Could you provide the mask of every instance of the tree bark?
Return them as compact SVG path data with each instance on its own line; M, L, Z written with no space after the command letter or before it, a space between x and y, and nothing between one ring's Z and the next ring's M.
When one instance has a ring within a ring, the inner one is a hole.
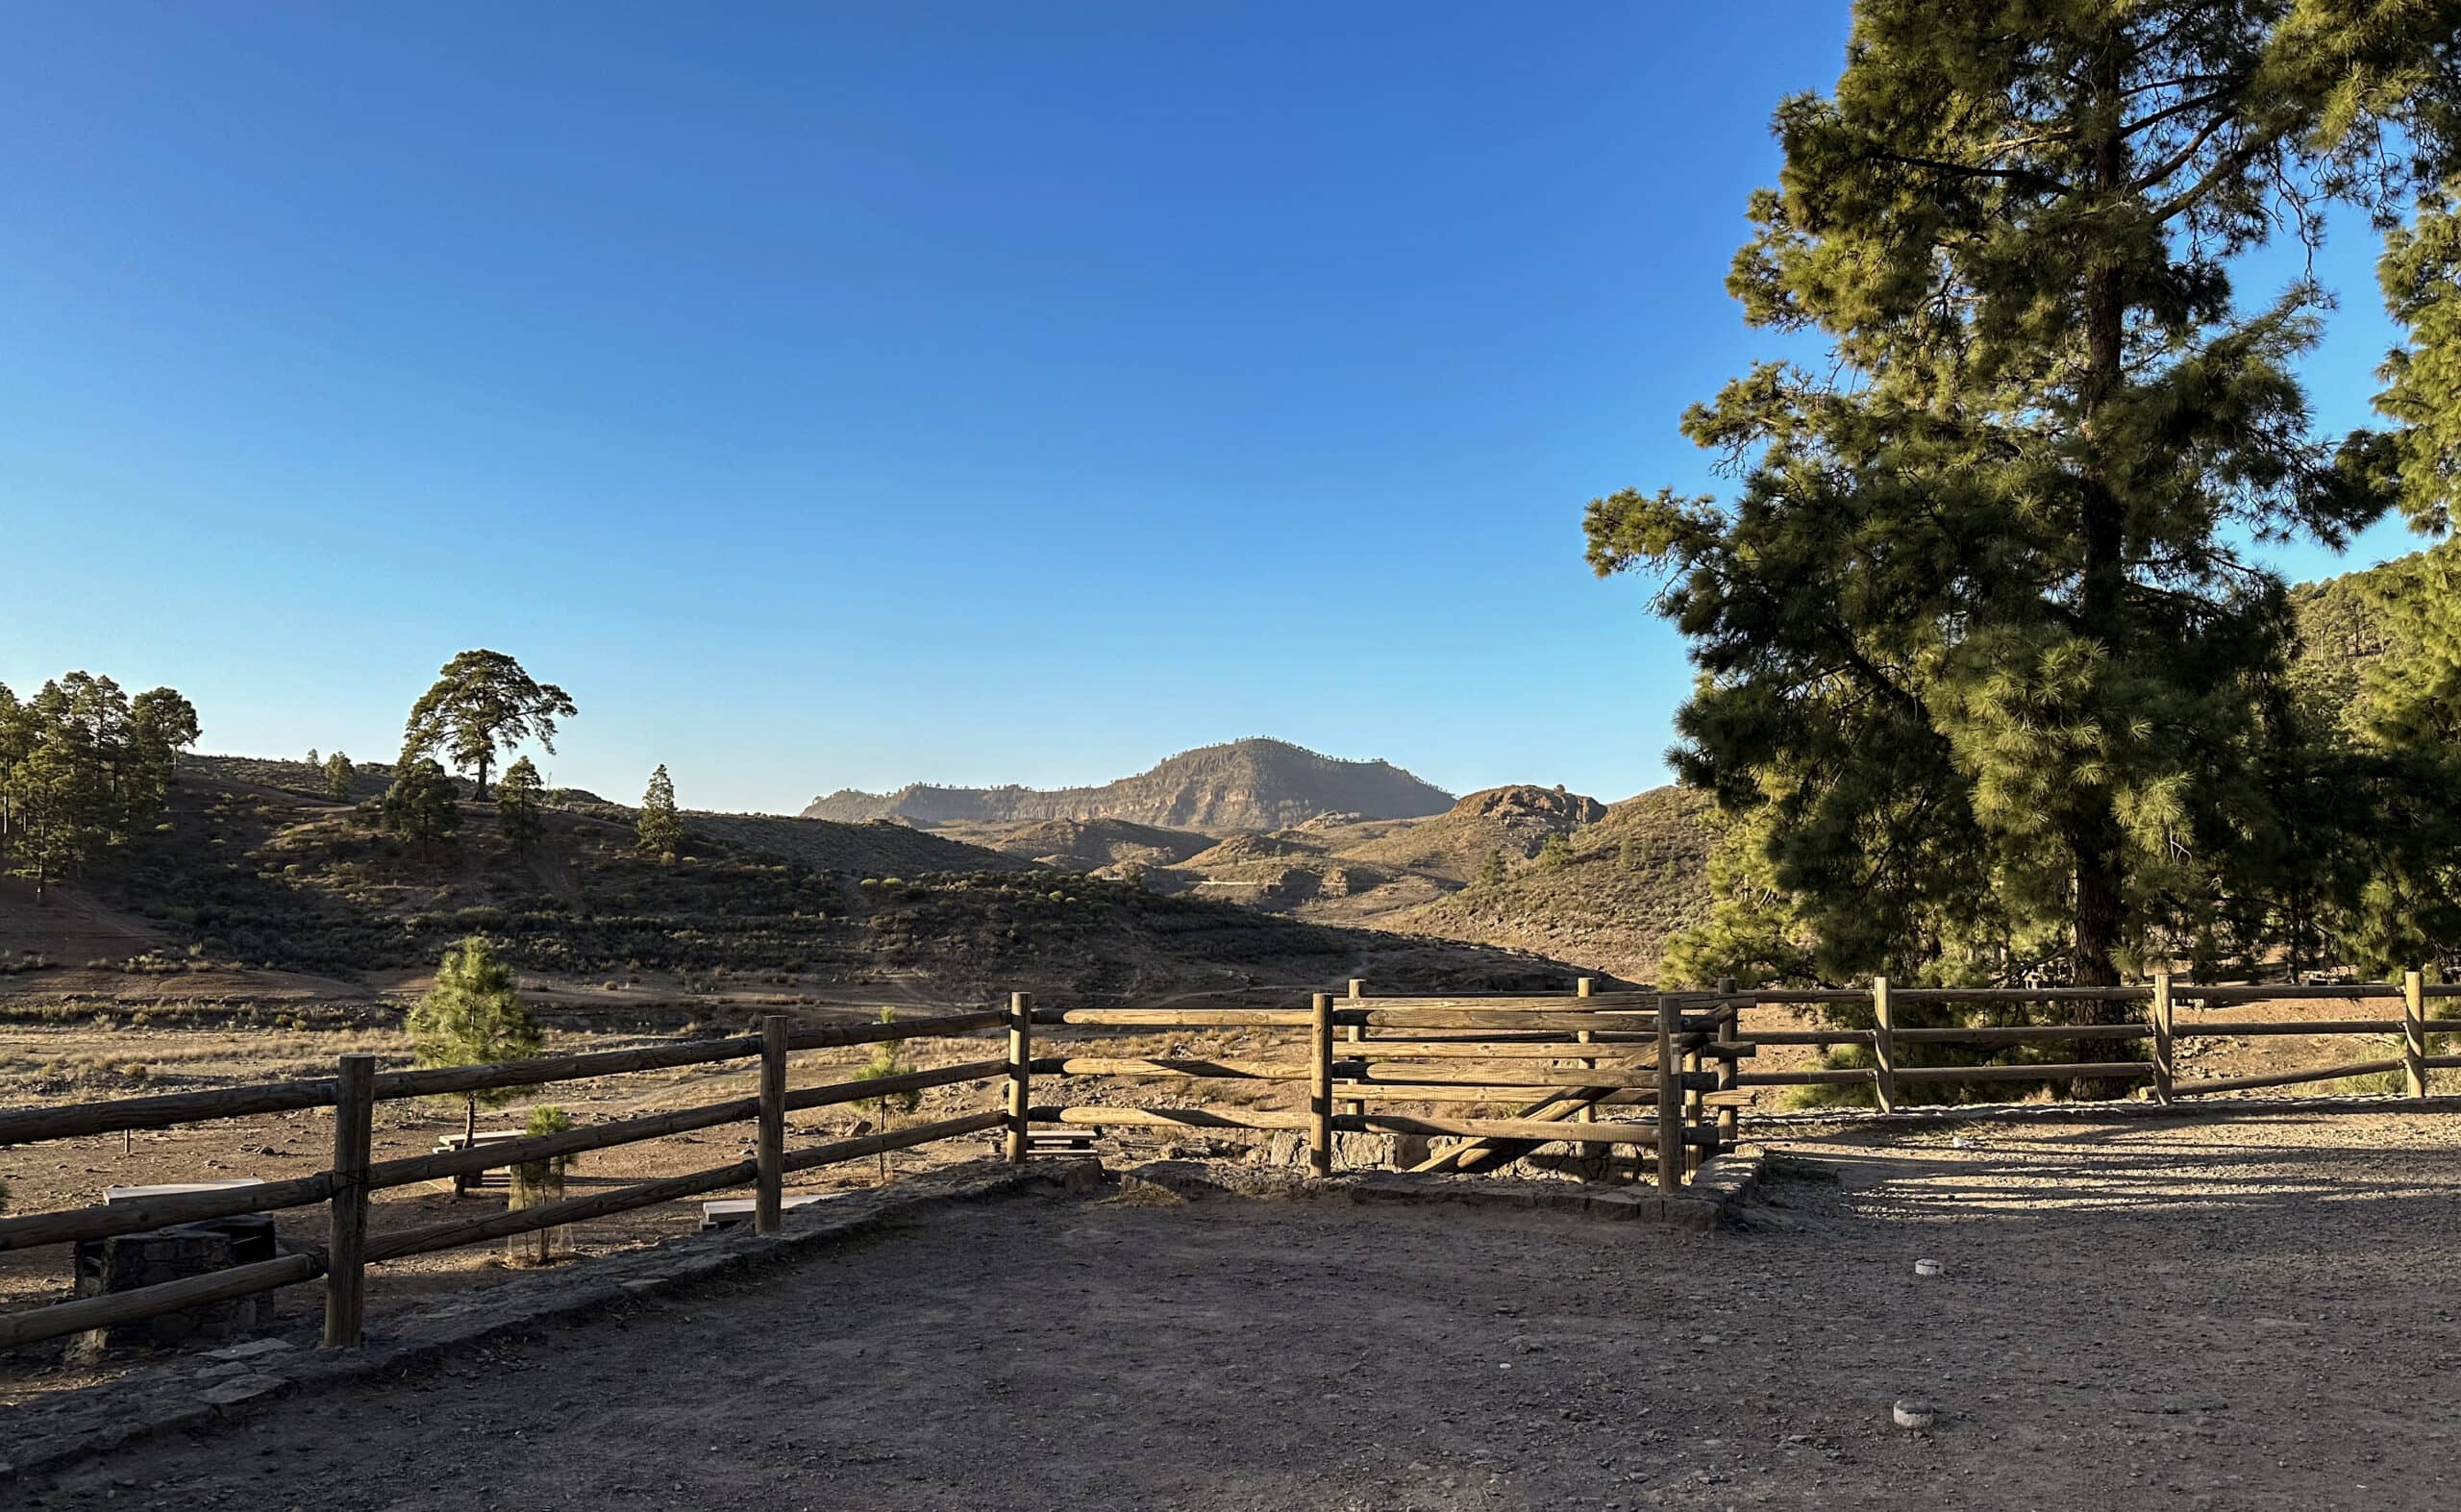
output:
M2079 631L2114 658L2123 654L2125 638L2126 549L2125 509L2097 450L2100 414L2125 383L2126 296L2117 266L2088 265L2083 292L2087 365L2079 408L2085 458L2079 480L2079 581L2077 619ZM2072 980L2082 986L2118 985L2117 953L2125 926L2124 837L2111 792L2100 786L2072 789L2063 834L2072 851L2075 883L2072 905ZM2093 72L2098 136L2093 145L2091 178L2096 193L2106 201L2125 193L2129 156L2124 134L2124 57L2130 40L2124 26L2116 29ZM2079 1079L2073 1090L2080 1098L2125 1096L2128 1084ZM2083 1023L2118 1022L2124 1004L2081 1004Z

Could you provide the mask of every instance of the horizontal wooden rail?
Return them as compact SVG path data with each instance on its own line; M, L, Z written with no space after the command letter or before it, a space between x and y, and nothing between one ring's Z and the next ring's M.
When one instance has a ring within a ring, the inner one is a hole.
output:
M791 1029L787 1036L787 1049L792 1052L844 1047L937 1036L949 1036L1006 1026L1009 1015L1004 1010L983 1010L965 1014L897 1018L884 1022L871 1022Z
M2150 1037L2154 1030L2146 1023L2115 1025L2076 1025L1951 1028L1893 1028L1892 1034L1897 1043L1945 1043L1981 1046L2098 1039L2126 1040Z
M1132 1078L1177 1078L1305 1081L1312 1075L1307 1063L1188 1058L1120 1058L1038 1056L1032 1063L1034 1073L1069 1076L1115 1076Z
M1529 1041L1480 1039L1432 1041L1427 1040L1371 1040L1340 1044L1337 1049L1341 1059L1374 1063L1396 1061L1460 1059L1492 1060L1522 1059L1560 1060L1626 1056L1645 1048L1654 1056L1655 1036L1653 1031L1646 1035L1632 1034L1618 1038L1601 1035L1585 1042L1556 1038Z
M1655 1063L1635 1063L1602 1059L1596 1067L1533 1067L1504 1063L1490 1064L1429 1065L1383 1063L1340 1078L1346 1085L1478 1084L1541 1088L1560 1086L1620 1087L1654 1084ZM1715 1074L1703 1073L1697 1086L1703 1091L1715 1087Z
M1338 1009L1333 1017L1336 1024L1356 1024L1371 1028L1581 1030L1656 1031L1654 1014L1635 1012L1592 1013L1565 1008L1565 1004L1578 1000L1558 1000L1557 1011L1501 1011L1471 1009ZM1716 1016L1686 1015L1680 1026L1680 1033L1703 1036L1714 1033L1720 1025Z
M2176 1083L2174 1096L2191 1096L2231 1091L2251 1090L2400 1071L2405 1063L2399 1056L2346 1064L2338 1066L2202 1081Z
M1512 994L1480 995L1392 996L1339 1000L1348 1006L1389 1010L1421 1011L1435 1009L1454 1009L1506 1013L1579 1011L1616 1011L1644 1013L1653 1017L1659 995L1655 992L1627 991L1594 993L1584 996ZM1709 995L1683 995L1686 1007Z
M1009 1065L1005 1058L973 1061L893 1076L858 1079L787 1092L783 1103L789 1112L852 1103L954 1084L1006 1077Z
M1000 1128L1008 1121L1005 1110L996 1109L913 1126L905 1128L840 1140L786 1153L783 1168L788 1172L813 1169Z
M373 1100L380 1102L425 1097L459 1096L474 1092L510 1089L583 1078L758 1056L762 1047L758 1036L735 1036L722 1039L502 1062L378 1074L374 1079Z
M1808 1068L1787 1072L1739 1074L1733 1078L1736 1084L1743 1087L1814 1085L1867 1085L1876 1082L1877 1075L1875 1068Z
M1338 1101L1387 1103L1518 1103L1546 1088L1520 1084L1492 1084L1362 1085L1347 1082L1337 1090ZM1646 1087L1590 1084L1579 1089L1588 1094L1583 1101L1600 1104L1654 1106L1658 1096L1654 1086Z
M367 1183L371 1191L447 1178L750 1120L758 1114L758 1099L743 1099L580 1128L564 1131L374 1163L369 1167Z
M374 1233L366 1240L366 1261L375 1263L575 1223L659 1204L716 1189L744 1184L754 1179L758 1163L749 1159L690 1174L625 1186L604 1192L473 1218Z
M325 1202L335 1192L335 1179L328 1172L284 1181L31 1214L0 1221L0 1252L106 1237L195 1222Z
M1403 1133L1536 1143L1608 1144L1653 1146L1659 1141L1656 1121L1548 1121L1532 1119L1449 1119L1426 1115L1368 1113L1337 1115L1331 1122L1337 1130ZM1709 1144L1717 1140L1715 1129L1684 1129L1687 1143Z
M2233 1022L2178 1023L2173 1031L2176 1037L2255 1037L2291 1035L2399 1034L2405 1021L2396 1018L2352 1020L2278 1020Z
M2150 1078L2155 1067L2145 1060L2092 1063L2047 1063L2005 1065L1896 1067L1895 1078L1902 1082L2002 1081L2058 1079L2116 1079L2135 1078Z
M2172 990L2175 1001L2221 1003L2305 1000L2326 1000L2400 999L2404 993L2400 983L2317 984L2261 984L2198 985L2174 981Z
M1153 1029L1182 1028L1306 1028L1313 1022L1308 1010L1243 1008L1034 1008L1032 1021L1038 1025Z
M1305 1129L1311 1125L1309 1113L1295 1111L1255 1110L1229 1112L1199 1108L1134 1109L1098 1105L1036 1106L1029 1112L1030 1122L1060 1125L1264 1129Z
M135 1289L62 1302L0 1316L0 1349L8 1349L236 1299L312 1279L322 1272L321 1257L311 1252L299 1252Z
M1759 1046L1807 1046L1824 1048L1841 1046L1871 1047L1874 1042L1874 1031L1866 1029L1767 1030L1746 1029L1738 1037L1738 1043Z

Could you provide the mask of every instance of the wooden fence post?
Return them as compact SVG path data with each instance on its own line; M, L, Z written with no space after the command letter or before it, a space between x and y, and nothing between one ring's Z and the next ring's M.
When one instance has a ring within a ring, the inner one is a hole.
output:
M1594 979L1582 976L1576 980L1576 998L1586 1000L1594 995ZM1596 1121L1595 1103L1584 1103L1574 1114L1575 1122L1591 1123ZM1578 1152L1583 1159L1594 1159L1602 1155L1602 1148L1594 1143L1583 1143ZM1585 1044L1594 1043L1594 1032L1588 1029L1576 1030L1575 1038L1578 1043ZM1580 1063L1583 1070L1595 1070L1596 1060L1584 1057Z
M1006 1157L1010 1164L1023 1164L1027 1158L1031 1089L1032 1031L1032 997L1026 992L1011 993L1008 1023L1008 1079L1007 1089L1007 1129L1006 1147Z
M2424 1023L2423 972L2413 970L2404 973L2403 989L2404 1049L2403 1055L2405 1089L2408 1097L2424 1099L2427 1094L2427 1078L2424 1060L2426 1055Z
M1680 1021L1679 1002L1674 995L1660 995L1657 1000L1656 1165L1657 1187L1663 1193L1678 1192L1682 1184L1684 1160L1683 1150L1682 1094L1678 1070L1677 1033Z
M2175 1008L2171 973L2163 971L2152 974L2151 1026L2153 1033L2153 1089L2157 1102L2166 1105L2173 1102L2175 1077Z
M1347 984L1347 1000L1353 1007L1363 1006L1366 982L1359 979L1350 979ZM1346 1042L1353 1044L1364 1044L1366 1033L1363 1025L1354 1024L1347 1027ZM1344 1109L1348 1114L1358 1115L1365 1111L1365 1103L1354 1100L1347 1103Z
M1897 1111L1896 1061L1893 1029L1893 1013L1888 978L1883 975L1874 978L1872 989L1875 1014L1874 1046L1875 1050L1877 1097L1879 1112L1886 1114Z
M376 1056L360 1053L340 1055L337 1069L333 1168L336 1183L330 1202L330 1233L326 1260L323 1347L330 1349L357 1348L363 1335L365 1260Z
M1320 992L1311 996L1311 1027L1309 1162L1312 1173L1320 1177L1331 1175L1333 1152L1332 1118L1332 996Z
M773 1234L781 1228L784 1144L788 1029L786 1015L764 1015L760 1023L762 1046L758 1081L754 1227L756 1234Z
M1717 990L1724 1003L1720 1013L1721 1038L1729 1043L1740 1039L1740 1005L1732 1001L1738 989L1733 978L1723 978L1717 984ZM1729 1103L1723 1103L1716 1111L1720 1153L1732 1150L1738 1142L1739 1110ZM1718 1090L1730 1093L1737 1088L1739 1072L1737 1058L1729 1053L1719 1057L1717 1069Z

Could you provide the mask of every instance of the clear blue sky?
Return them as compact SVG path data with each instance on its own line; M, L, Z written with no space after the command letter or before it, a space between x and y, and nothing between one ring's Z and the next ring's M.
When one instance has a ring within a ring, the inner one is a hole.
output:
M1618 486L1709 482L1674 422L1761 351L1720 288L1748 190L1775 176L1767 116L1781 94L1834 79L1844 4L1440 4L143 6L8 4L0 84L0 680L19 688L77 666L189 693L215 751L393 755L405 709L449 655L478 645L512 652L581 703L549 776L630 801L663 759L688 806L787 809L840 784L1103 781L1191 744L1269 732L1344 756L1385 756L1454 790L1526 780L1618 798L1657 781L1686 666L1635 582L1598 582L1581 563L1580 505ZM2312 374L2324 421L2358 423L2388 334L2354 234L2321 267L2351 296ZM2354 555L2372 560L2410 545L2388 527Z

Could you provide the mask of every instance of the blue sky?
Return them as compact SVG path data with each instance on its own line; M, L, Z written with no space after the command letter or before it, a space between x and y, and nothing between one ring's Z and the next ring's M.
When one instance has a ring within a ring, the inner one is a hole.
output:
M1455 791L1525 780L1617 798L1656 782L1686 665L1635 582L1598 582L1581 563L1580 506L1615 486L1710 483L1675 419L1770 343L1743 327L1721 286L1749 189L1775 177L1767 116L1781 94L1833 80L1846 33L1843 4L1616 5L147 6L8 6L0 95L0 681L21 688L76 666L189 693L214 751L392 755L409 703L459 649L505 649L580 701L549 777L630 801L664 760L687 806L788 809L841 784L1104 781L1187 746L1260 732L1401 763ZM2318 269L2350 297L2309 371L2321 421L2360 424L2389 331L2374 299L2366 236L2344 235ZM2412 544L2388 525L2351 554L2373 561ZM2281 558L2295 577L2342 565L2312 549Z

